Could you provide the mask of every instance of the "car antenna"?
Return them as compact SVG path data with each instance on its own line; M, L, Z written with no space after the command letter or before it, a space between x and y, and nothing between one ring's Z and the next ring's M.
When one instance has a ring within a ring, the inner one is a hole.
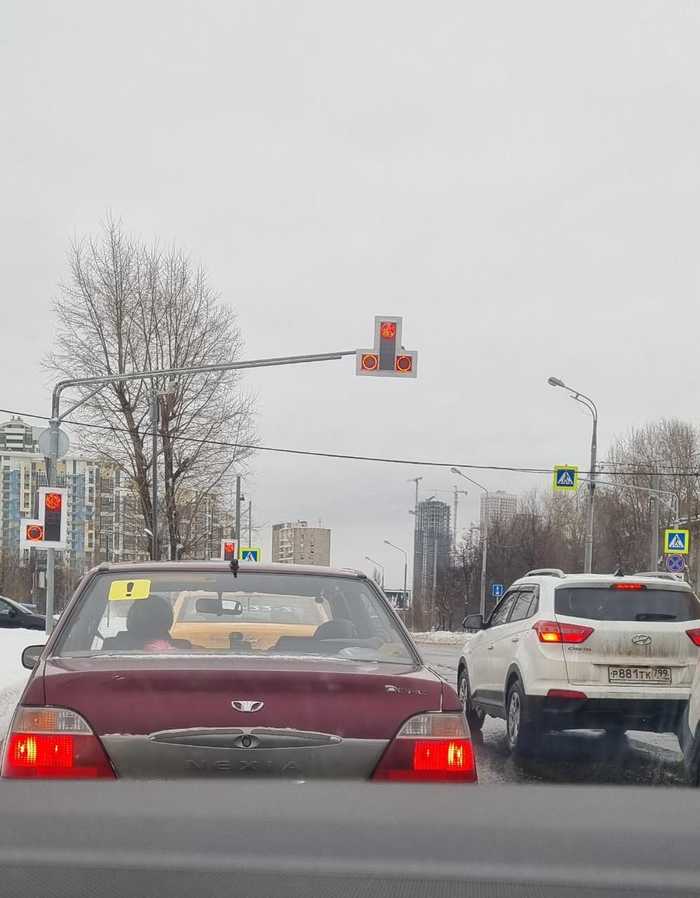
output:
M625 576L624 572L621 566L618 566L613 575L613 576L617 577L621 577Z
M230 562L230 569L234 577L237 578L239 570L239 562L237 558L233 558Z

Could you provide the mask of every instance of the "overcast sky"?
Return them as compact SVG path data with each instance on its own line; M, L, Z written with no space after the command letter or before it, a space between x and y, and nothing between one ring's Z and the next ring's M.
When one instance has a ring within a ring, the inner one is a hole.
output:
M238 317L249 358L371 346L374 314L404 315L404 345L419 352L418 380L356 378L351 360L253 373L245 381L259 398L258 431L265 445L493 465L549 466L559 461L586 465L591 418L545 379L553 373L594 397L599 406L603 452L613 436L661 415L698 420L698 291L700 211L700 5L693 2L492 1L246 2L4 0L0 14L0 304L0 408L47 412L51 388L39 360L52 345L55 286L67 275L66 250L72 237L97 231L108 210L138 236L180 244L205 266L222 299ZM447 498L456 478L445 470L257 454L247 484L267 548L271 522L301 518L333 528L333 563L370 569L365 554L387 563L387 581L400 582L401 556L383 545L384 537L408 547L412 538L413 477L424 473L426 491ZM544 476L484 472L476 476L490 489L548 488ZM478 517L478 489L462 507L462 524Z

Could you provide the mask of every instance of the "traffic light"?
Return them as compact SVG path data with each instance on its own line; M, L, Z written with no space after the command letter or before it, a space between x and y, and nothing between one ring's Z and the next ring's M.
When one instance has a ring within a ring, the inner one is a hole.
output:
M41 539L35 540L35 545L42 548L65 549L67 544L67 492L65 488L46 487L39 490L39 523L43 531Z
M42 542L44 538L44 528L39 522L23 521L24 529L22 536L24 542L33 543Z
M226 561L234 560L237 556L236 547L236 540L226 539L221 539L221 558Z
M57 492L46 492L44 495L44 505L43 512L44 526L44 539L48 541L61 541L61 530L62 518L63 496Z
M417 377L417 351L406 351L401 344L402 317L378 316L375 319L375 333L374 346L372 350L359 350L356 354L356 374L361 375L400 377Z

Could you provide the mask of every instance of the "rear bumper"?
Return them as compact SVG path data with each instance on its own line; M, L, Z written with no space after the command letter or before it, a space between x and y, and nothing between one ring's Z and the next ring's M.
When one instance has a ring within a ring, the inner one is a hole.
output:
M572 729L599 729L622 728L630 730L677 733L687 706L687 700L670 699L602 698L568 699L550 697L528 696L528 706L533 722L543 729L557 730Z

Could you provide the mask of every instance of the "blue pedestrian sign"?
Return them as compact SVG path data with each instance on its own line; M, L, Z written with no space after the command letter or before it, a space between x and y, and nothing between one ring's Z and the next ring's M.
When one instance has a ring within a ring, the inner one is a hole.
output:
M578 467L569 465L554 466L553 473L553 489L556 491L576 491L578 486Z
M668 572L675 573L682 573L685 568L685 560L683 556L674 554L666 557L666 568Z
M664 554L671 555L685 555L689 554L690 533L688 529L666 529L664 532Z
M262 554L261 548L257 547L240 547L240 557L242 561L260 562Z
M504 585L500 583L493 583L491 586L491 596L496 599L500 599L503 595L505 591Z

